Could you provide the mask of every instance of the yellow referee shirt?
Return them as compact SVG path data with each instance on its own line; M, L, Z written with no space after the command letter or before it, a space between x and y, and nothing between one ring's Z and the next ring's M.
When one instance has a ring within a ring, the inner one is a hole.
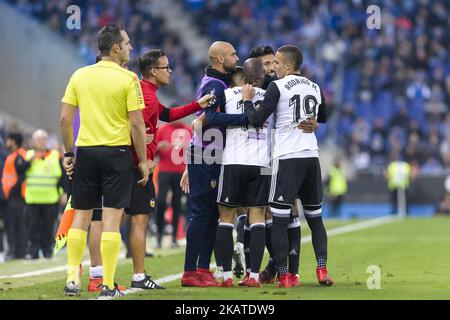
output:
M80 116L80 127L78 136L75 144L79 147L88 146L112 146L131 145L130 129L128 112L141 109L145 107L139 79L136 74L110 61L101 61L95 64L78 69L72 76L61 101L79 108Z

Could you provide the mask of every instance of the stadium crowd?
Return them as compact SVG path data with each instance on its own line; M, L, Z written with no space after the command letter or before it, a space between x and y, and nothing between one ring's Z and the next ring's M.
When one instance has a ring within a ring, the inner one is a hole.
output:
M132 71L139 73L138 56L147 50L153 48L164 48L173 65L174 84L168 88L163 88L162 91L174 98L175 101L184 101L185 97L194 95L196 81L202 73L203 65L199 66L193 59L185 59L188 54L187 50L183 45L179 34L167 30L167 23L159 13L158 1L148 1L144 0L134 1L121 1L79 0L75 1L63 0L52 0L48 1L40 0L4 0L8 3L12 4L21 12L29 15L46 25L53 31L60 34L66 39L76 45L79 55L87 65L95 62L95 58L98 52L96 40L97 32L105 25L112 22L123 24L129 34L133 48L128 66ZM81 12L81 29L69 30L66 25L66 21L69 15L66 11L70 5L78 5Z
M262 43L277 47L285 43L300 44L305 56L305 67L301 71L308 77L321 84L335 117L336 125L320 128L317 133L319 142L324 142L328 136L333 136L357 169L365 169L371 166L385 166L400 148L403 157L424 174L438 174L450 166L450 94L450 66L449 51L450 23L447 18L450 12L450 4L446 1L401 1L385 0L380 2L382 30L370 30L366 25L368 1L347 1L269 0L249 1L214 0L196 1L184 0L185 6L193 15L193 20L206 37L213 39L223 39L236 45L240 57L247 57L250 49ZM174 85L161 89L179 101L194 94L196 84L203 67L191 59L185 59L188 50L183 47L180 36L168 30L164 19L160 17L157 1L55 1L7 0L21 11L34 17L68 39L78 44L80 56L88 63L94 62L96 52L95 33L108 22L122 22L129 33L134 49L131 53L130 69L138 73L137 56L148 48L163 47L174 66ZM69 31L64 24L67 7L76 3L86 15L79 30Z
M304 73L322 85L330 100L336 104L335 116L337 121L336 134L337 143L344 149L356 168L363 169L376 165L385 166L390 160L390 155L402 149L403 157L424 173L439 173L445 167L450 167L450 61L449 57L450 19L450 3L446 1L395 1L391 0L377 1L381 9L381 30L372 30L366 27L366 8L373 2L367 1L340 1L276 0L244 1L216 0L194 1L185 0L186 7L191 9L195 16L195 21L204 34L214 39L225 39L235 44L240 56L245 56L249 49L263 42L278 48L283 43L299 43L305 55ZM317 138L325 138L319 129Z

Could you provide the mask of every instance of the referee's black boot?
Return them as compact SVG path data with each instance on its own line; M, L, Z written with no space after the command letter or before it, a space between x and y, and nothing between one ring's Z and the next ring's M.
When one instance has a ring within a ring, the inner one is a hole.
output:
M80 294L80 289L79 285L76 285L75 282L71 281L64 287L64 292L65 296L79 296Z
M124 296L124 293L119 290L117 285L115 284L113 289L111 291L108 286L104 285L103 286L100 295L97 299L100 300L106 300L111 299L116 297L120 297Z

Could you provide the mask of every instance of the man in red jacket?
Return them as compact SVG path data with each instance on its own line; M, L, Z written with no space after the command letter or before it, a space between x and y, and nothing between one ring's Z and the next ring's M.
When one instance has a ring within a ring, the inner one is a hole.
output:
M157 125L158 119L166 122L177 120L193 113L207 107L209 103L214 97L208 94L202 97L198 100L186 105L169 109L160 103L156 94L159 87L170 84L171 75L172 71L169 64L168 58L161 49L146 51L139 59L140 70L142 74L141 86L145 104L143 115L146 128L147 138L147 157L151 175L155 167L153 160L157 150L156 142L153 138L157 131ZM150 276L146 275L144 263L146 244L146 233L149 216L154 210L155 203L154 199L155 191L151 176L148 183L143 187L137 184L139 177L137 166L138 161L136 153L132 146L133 162L135 169L135 174L133 186L131 204L130 208L126 208L125 212L131 216L131 223L129 243L133 262L134 272L131 287L145 289L161 289L163 288L151 280Z
M159 128L156 138L159 158L158 191L156 214L156 221L158 228L158 233L157 237L158 243L158 247L161 247L165 224L164 215L167 207L166 198L169 190L172 190L171 205L173 210L172 225L172 247L178 247L176 238L178 230L178 222L181 210L181 201L182 191L180 185L180 181L183 173L186 167L184 150L188 147L192 134L191 128L181 122L173 122L164 125Z

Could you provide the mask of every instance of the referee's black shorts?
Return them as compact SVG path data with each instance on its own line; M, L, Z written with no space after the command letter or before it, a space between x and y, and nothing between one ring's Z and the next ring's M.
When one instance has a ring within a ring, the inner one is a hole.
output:
M115 208L119 209L129 207L131 198L131 190L133 178L132 171L132 163L131 154L129 146L97 146L93 147L79 147L77 151L76 163L73 177L72 206L74 209L85 210L102 207L102 195L103 197L103 207Z

